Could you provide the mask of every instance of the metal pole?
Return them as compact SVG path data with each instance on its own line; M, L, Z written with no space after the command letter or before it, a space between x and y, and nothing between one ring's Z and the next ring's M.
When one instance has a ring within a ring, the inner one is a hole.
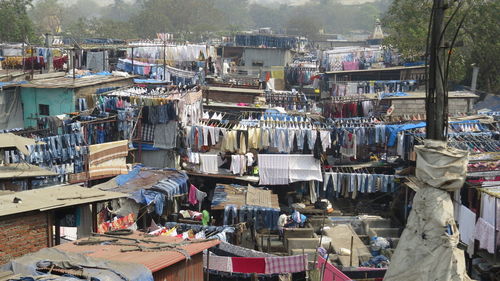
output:
M73 58L72 62L73 76L73 80L75 80L76 76L76 50L73 50Z
M132 71L132 75L134 75L134 47L132 47L131 50L131 57Z
M166 79L166 42L167 41L163 40L163 69L163 79L161 80L165 81Z
M31 80L33 80L34 76L34 62L33 64L34 58L34 49L35 48L31 47Z
M446 85L444 85L445 69L445 50L443 37L443 25L446 7L444 1L445 0L434 0L432 30L430 48L430 55L429 80L427 107L427 120L426 129L427 139L442 140L446 140L445 131L445 118L447 118L445 111L446 100L445 99L445 89Z

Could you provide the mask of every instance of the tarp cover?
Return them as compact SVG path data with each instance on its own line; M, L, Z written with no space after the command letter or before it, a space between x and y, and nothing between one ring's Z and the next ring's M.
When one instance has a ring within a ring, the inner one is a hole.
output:
M38 266L44 267L46 266L50 268L53 265L67 269L81 269L84 275L93 277L100 281L153 281L153 277L151 271L142 265L133 263L123 263L88 257L82 254L65 252L54 248L45 248L37 252L15 259L4 265L0 269L6 271L11 271L15 274L26 276L38 276L46 274L36 270Z
M417 153L417 177L420 182L421 188L416 194L413 201L413 207L408 218L407 224L398 244L396 251L392 257L391 264L385 276L384 281L424 281L471 280L466 272L464 252L456 247L459 241L459 232L454 219L453 203L447 191L459 189L463 185L465 177L467 164L467 153L453 149L447 148L445 142L431 141L426 141L424 145L416 147Z

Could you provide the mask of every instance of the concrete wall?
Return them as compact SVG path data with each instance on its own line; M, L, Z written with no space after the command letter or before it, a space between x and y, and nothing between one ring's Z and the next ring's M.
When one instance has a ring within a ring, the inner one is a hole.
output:
M25 88L21 88L21 95L23 106L23 115L25 128L32 127L36 127L37 120L31 118L42 117L39 112L39 105L44 104L49 105L49 112L50 116L58 115L75 111L75 98L73 89L59 88L53 89Z
M29 253L35 252L41 249L49 246L48 212L34 212L32 213L25 213L16 215L1 217L0 220L0 265L5 263L14 258L22 256Z
M245 67L252 68L252 63L255 61L260 61L264 63L263 67L280 66L284 66L288 63L290 63L292 58L289 50L282 49L260 48L245 48L242 58L245 63Z
M411 115L420 114L422 115L426 113L425 106L425 99L393 99L391 101L394 106L394 111L392 116ZM449 98L449 114L466 113L470 111L468 105L468 99L464 98Z

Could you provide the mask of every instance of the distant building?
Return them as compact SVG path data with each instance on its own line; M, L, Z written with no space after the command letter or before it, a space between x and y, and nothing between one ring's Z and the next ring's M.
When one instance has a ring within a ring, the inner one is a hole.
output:
M62 77L39 80L34 80L29 83L21 85L21 90L20 90L23 107L24 127L36 127L37 123L37 118L42 117L60 115L75 112L78 99L85 99L89 107L95 105L92 97L99 88L124 87L122 86L133 85L133 76L127 77L108 75L92 75L74 79L67 77Z

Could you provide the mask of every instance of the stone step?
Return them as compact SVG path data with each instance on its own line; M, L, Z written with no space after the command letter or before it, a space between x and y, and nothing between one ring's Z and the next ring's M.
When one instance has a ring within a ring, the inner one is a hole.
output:
M288 238L286 243L287 247L286 247L289 253L291 252L291 249L316 249L318 246L319 242L319 238Z
M374 236L388 238L395 238L399 237L399 228L370 228L369 230L369 234L370 236Z
M371 228L391 228L391 220L389 219L367 219L362 221Z

